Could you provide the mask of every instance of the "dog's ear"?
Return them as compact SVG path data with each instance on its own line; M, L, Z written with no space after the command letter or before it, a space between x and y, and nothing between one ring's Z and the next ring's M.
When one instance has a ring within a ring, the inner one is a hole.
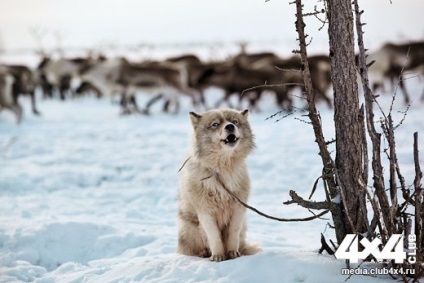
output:
M250 110L246 109L240 112L240 113L247 118L249 117L249 111Z
M193 127L196 127L198 124L200 120L200 119L202 116L194 112L189 112L190 116L191 124L192 122Z

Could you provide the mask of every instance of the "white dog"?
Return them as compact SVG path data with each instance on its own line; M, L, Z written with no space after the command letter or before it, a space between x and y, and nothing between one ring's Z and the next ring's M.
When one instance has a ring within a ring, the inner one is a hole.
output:
M243 255L252 255L262 250L258 247L246 244L245 240L246 228L246 209L225 190L223 185L241 200L247 202L250 189L250 182L245 159L254 147L253 135L248 120L248 110L240 111L228 109L212 110L200 115L190 111L191 122L194 129L193 144L187 160L180 170L182 174L179 195L179 207L178 224L179 228L178 247L178 253L195 256L208 257L213 261L222 261L226 259L233 259Z

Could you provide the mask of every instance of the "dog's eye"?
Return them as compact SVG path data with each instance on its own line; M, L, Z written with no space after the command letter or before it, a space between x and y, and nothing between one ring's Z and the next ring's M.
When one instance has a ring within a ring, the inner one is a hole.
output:
M219 127L220 124L215 122L215 124L214 122L211 126L211 128L215 129Z
M238 120L234 120L231 122L235 125L238 125L239 124Z

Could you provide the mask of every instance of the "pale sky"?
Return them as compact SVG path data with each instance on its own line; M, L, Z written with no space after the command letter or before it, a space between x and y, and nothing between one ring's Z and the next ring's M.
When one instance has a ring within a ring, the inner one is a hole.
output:
M29 32L32 27L46 32L42 43L47 47L56 47L58 34L64 47L79 47L90 48L105 44L128 45L144 43L178 43L195 42L276 41L289 42L295 39L294 21L295 5L287 5L291 0L223 0L62 0L0 0L0 48L10 50L21 48L34 48L37 44ZM374 44L389 41L411 40L424 39L424 0L392 0L392 4L387 0L360 0L360 4L365 11L363 17L367 23L365 37ZM327 43L326 29L318 33L319 21L312 19L308 20L307 31L314 36L315 41L319 43ZM307 4L312 7L319 1L307 0Z

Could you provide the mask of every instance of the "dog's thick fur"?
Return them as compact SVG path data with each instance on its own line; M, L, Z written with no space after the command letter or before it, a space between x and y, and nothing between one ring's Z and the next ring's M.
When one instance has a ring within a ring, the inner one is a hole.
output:
M188 158L181 170L181 181L179 193L178 238L178 252L182 254L203 257L209 257L213 261L221 261L238 257L242 255L250 255L258 252L262 249L249 245L245 242L246 226L246 209L223 188L222 184L243 201L247 202L250 189L250 182L245 159L254 147L254 140L248 119L248 110L240 111L228 109L209 110L201 115L191 112L190 117L194 131L192 148Z

